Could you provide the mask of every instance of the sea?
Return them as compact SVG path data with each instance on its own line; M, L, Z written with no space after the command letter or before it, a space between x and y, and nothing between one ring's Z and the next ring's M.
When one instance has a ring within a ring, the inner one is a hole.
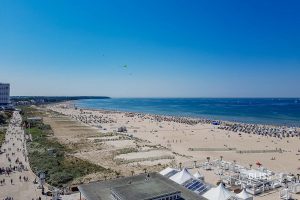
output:
M143 113L173 116L183 117L204 118L214 120L219 120L237 122L257 124L276 125L294 127L300 127L300 98L111 98L109 99L83 99L74 101L75 105L80 108L91 109L101 109L116 111L122 111Z

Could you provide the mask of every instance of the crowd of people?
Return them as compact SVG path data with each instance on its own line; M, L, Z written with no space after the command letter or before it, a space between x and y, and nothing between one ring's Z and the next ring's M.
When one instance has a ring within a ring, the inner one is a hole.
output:
M30 178L26 172L28 169L28 165L27 161L28 159L26 151L26 140L25 136L24 131L21 130L21 117L15 117L16 113L14 113L13 117L10 122L9 126L7 130L5 140L2 145L0 150L1 152L1 157L2 161L0 163L0 190L5 191L9 191L9 188L15 187L17 191L22 184L32 184ZM18 196L12 196L11 191L10 191L9 195L4 197L3 200L13 200ZM41 197L35 197L31 200L41 200ZM34 194L31 195L35 196Z

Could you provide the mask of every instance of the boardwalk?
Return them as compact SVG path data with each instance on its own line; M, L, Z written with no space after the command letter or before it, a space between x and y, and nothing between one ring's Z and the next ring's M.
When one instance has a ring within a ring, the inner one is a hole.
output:
M42 195L40 189L36 189L38 185L33 183L36 177L30 169L27 157L27 153L25 141L25 136L24 132L21 127L21 117L18 112L14 112L13 116L10 123L6 133L6 140L2 146L1 150L0 159L0 200L5 199L13 198L13 200L30 200L43 199L41 200L51 199L51 197L47 197Z

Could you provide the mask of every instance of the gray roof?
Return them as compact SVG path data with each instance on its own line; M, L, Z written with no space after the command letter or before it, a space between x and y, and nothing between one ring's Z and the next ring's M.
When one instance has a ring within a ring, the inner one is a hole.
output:
M180 191L173 187L158 179L149 179L142 184L138 183L132 183L110 189L122 199L138 200L142 200L151 199L155 197L168 195L173 194L180 193Z
M157 173L150 173L149 179L146 174L142 174L130 177L121 178L113 180L103 181L80 185L79 188L80 191L87 200L111 200L111 191L112 191L122 198L132 200L137 200L148 199L152 197L179 192L181 192L181 195L184 200L195 200L206 199L202 197L167 178Z

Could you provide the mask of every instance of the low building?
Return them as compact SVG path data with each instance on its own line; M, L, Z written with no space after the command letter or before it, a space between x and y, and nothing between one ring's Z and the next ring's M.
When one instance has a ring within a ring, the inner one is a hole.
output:
M87 200L197 200L206 199L191 191L180 185L157 173L152 173L148 174L142 174L134 176L105 181L86 184L81 185L78 187L81 195Z

